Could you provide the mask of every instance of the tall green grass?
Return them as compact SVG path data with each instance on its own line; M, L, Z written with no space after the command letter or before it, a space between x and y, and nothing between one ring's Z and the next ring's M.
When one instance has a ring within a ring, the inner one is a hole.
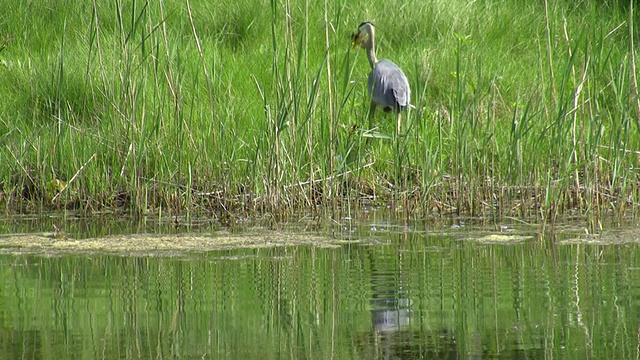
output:
M225 219L244 213L264 214L279 219L293 213L313 214L331 210L355 211L365 205L389 205L408 214L457 213L485 216L532 216L553 220L558 214L635 214L638 202L640 130L633 50L638 37L633 2L563 1L448 1L392 2L283 0L222 2L200 1L177 2L128 0L100 1L15 2L0 0L0 110L0 201L9 213L65 208L92 212L117 209L139 214L212 213ZM404 134L394 137L394 117L378 114L369 129L366 80L369 69L363 52L350 50L349 35L363 19L376 23L378 57L394 59L409 76L416 108L405 114Z

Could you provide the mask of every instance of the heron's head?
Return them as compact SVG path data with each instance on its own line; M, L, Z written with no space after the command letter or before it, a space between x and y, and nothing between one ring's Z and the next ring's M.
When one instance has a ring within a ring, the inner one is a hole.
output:
M352 36L352 49L355 49L358 45L365 48L370 44L374 35L374 24L368 21L360 24L356 32Z

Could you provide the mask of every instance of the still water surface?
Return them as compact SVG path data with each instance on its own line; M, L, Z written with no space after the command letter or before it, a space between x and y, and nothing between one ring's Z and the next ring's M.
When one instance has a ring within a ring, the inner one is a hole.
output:
M573 232L557 235L537 232L535 228L506 230L514 238L488 238L496 229L443 228L435 230L364 225L353 228L319 232L326 237L349 241L328 246L303 245L230 249L185 254L17 253L5 246L0 254L0 359L137 359L141 358L256 359L638 359L640 340L640 254L636 241L623 241L638 229L616 232L616 243L578 236Z

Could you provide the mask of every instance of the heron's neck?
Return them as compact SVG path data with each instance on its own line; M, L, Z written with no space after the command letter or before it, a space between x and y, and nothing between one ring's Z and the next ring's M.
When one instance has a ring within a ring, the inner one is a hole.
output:
M368 46L366 48L366 52L371 68L375 68L374 67L377 62L377 59L375 53L375 48L373 39L370 39Z

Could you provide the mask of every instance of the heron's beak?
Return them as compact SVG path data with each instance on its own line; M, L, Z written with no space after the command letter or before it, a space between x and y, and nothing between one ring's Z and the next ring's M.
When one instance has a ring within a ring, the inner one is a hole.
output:
M353 50L360 44L361 40L361 39L359 36L359 32L357 32L352 35L352 50Z

